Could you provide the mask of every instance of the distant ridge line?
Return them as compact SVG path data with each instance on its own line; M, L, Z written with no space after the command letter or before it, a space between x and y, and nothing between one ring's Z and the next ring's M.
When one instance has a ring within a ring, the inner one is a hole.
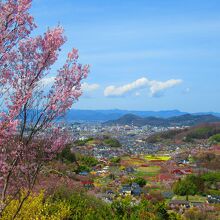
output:
M132 114L127 114L115 120L110 120L102 124L107 125L126 125L143 126L147 125L154 126L192 126L207 123L220 122L220 117L215 116L211 114L203 115L199 115L185 114L180 116L176 116L167 118L149 117L142 117Z
M133 114L142 117L148 117L167 118L184 115L188 114L193 115L206 115L211 114L217 117L220 117L220 113L209 112L193 113L184 112L177 110L172 110L152 111L141 111L135 110L137 111L129 110L112 109L108 110L83 110L79 109L79 110L75 109L71 109L66 115L65 117L66 121L72 122L75 121L90 121L105 122L111 120L116 120L123 116L127 114Z

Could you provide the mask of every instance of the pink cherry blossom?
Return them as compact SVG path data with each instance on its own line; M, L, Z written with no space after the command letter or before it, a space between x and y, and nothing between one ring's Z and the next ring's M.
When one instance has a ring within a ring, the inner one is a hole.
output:
M31 5L31 0L6 0L0 2L0 188L2 188L2 195L0 200L4 202L8 195L15 196L17 192L24 187L30 190L32 189L42 165L47 161L53 159L60 150L69 142L70 138L67 131L57 124L56 120L65 114L78 99L82 93L81 90L81 81L86 78L89 72L89 66L78 64L78 50L74 49L69 53L63 67L58 70L54 83L49 90L42 87L42 80L46 77L50 77L50 67L57 61L61 46L65 43L66 39L63 28L59 26L52 29L48 29L43 36L30 37L30 33L36 26L32 17L29 13L29 9ZM4 209L4 205L0 212Z

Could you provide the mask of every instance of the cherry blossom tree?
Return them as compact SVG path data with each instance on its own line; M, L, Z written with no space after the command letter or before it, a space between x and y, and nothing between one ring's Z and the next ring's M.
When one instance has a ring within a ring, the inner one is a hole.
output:
M9 197L13 198L20 195L22 189L26 188L28 197L35 183L38 174L44 162L53 159L57 154L69 140L69 136L63 127L57 123L60 119L71 107L78 99L81 94L81 81L86 78L89 71L89 65L82 65L78 63L78 52L75 48L69 53L65 63L57 72L52 87L46 88L44 81L48 78L51 71L51 66L56 62L61 46L65 43L66 39L64 36L62 27L59 26L53 29L48 29L43 36L30 37L30 33L36 26L32 17L29 13L29 9L31 5L31 0L0 0L0 167L1 213L10 201ZM20 206L21 207L24 201L22 200Z

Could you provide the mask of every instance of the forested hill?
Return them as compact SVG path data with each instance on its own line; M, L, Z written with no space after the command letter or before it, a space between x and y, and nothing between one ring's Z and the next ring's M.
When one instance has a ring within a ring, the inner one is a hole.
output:
M123 116L116 120L110 120L104 123L106 125L126 125L143 126L147 125L156 126L191 126L200 124L205 123L220 122L220 118L210 114L204 115L200 115L184 114L184 115L167 118L149 117L142 117L132 114L127 114Z

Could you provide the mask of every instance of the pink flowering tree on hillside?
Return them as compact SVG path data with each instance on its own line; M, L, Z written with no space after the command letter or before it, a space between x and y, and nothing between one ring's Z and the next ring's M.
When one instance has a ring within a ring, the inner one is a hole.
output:
M86 78L89 71L89 65L84 66L77 63L78 57L77 50L73 49L68 55L66 61L61 69L59 69L52 85L49 89L45 87L45 81L50 73L50 69L57 59L61 47L66 40L63 34L63 29L59 26L53 29L48 29L44 36L30 37L31 32L35 26L32 16L28 12L31 4L31 0L0 0L0 181L1 203L1 213L9 201L8 196L12 198L19 195L24 187L27 191L27 198L34 185L40 169L44 162L52 159L65 145L68 141L68 133L59 126L55 125L56 120L65 114L67 110L71 108L72 104L77 101L81 94L81 81ZM20 206L22 206L22 200Z

